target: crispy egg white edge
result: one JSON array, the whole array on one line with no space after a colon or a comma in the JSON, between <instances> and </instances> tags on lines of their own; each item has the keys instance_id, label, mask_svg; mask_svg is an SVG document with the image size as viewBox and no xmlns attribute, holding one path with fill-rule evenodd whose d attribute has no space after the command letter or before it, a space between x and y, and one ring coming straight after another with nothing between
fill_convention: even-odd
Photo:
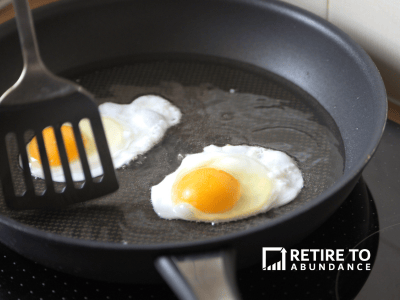
<instances>
[{"instance_id":1,"label":"crispy egg white edge","mask_svg":"<svg viewBox=\"0 0 400 300\"><path fill-rule=\"evenodd\" d=\"M264 148L244 145L236 146L228 145L221 147L212 145L204 148L202 153L187 155L178 169L174 172L166 176L163 181L151 188L151 200L154 210L161 218L170 219L181 219L204 222L224 222L246 218L259 213L263 213L273 208L284 205L295 199L300 192L304 184L301 172L292 158L283 152ZM173 191L169 190L169 194L161 193L166 189L173 186L177 177L182 170L187 167L185 161L186 157L190 157L191 161L195 161L195 156L204 153L216 154L220 155L225 154L229 155L233 154L240 155L244 155L256 161L264 166L267 176L273 181L270 198L260 210L252 212L251 214L243 215L233 219L213 219L212 221L199 219L193 220L189 212L197 209L187 203L174 205L171 196ZM182 218L182 215L187 215L187 218Z\"/></svg>"},{"instance_id":2,"label":"crispy egg white edge","mask_svg":"<svg viewBox=\"0 0 400 300\"><path fill-rule=\"evenodd\" d=\"M181 111L167 100L157 95L146 95L137 98L129 104L118 104L110 102L103 103L99 107L100 116L110 118L120 124L124 131L123 136L131 142L126 142L121 146L116 153L111 153L115 170L137 158L138 155L143 154L148 151L154 146L161 141L168 128L178 124L180 122L182 115ZM96 177L103 174L103 170L99 161L99 158L97 154L88 157L92 177ZM79 160L70 163L70 167L73 179L73 181L81 181L85 179ZM44 174L40 163L31 159L30 163L31 167L31 175L40 178L44 178ZM58 182L65 182L65 178L61 167L51 167L51 173L53 181ZM118 119L114 119L117 113ZM152 124L151 128L146 124ZM130 141L129 137L135 138Z\"/></svg>"}]
</instances>

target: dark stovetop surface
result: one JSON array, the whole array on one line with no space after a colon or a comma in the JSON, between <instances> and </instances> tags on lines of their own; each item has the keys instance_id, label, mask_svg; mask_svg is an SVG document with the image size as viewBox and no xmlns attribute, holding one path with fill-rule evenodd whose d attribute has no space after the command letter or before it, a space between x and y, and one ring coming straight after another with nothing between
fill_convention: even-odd
<instances>
[{"instance_id":1,"label":"dark stovetop surface","mask_svg":"<svg viewBox=\"0 0 400 300\"><path fill-rule=\"evenodd\" d=\"M399 275L400 257L400 177L400 125L389 120L381 143L375 155L365 170L363 176L349 197L335 214L322 226L294 248L299 249L347 249L352 248L369 249L371 253L372 270L347 272L329 271L293 271L271 272L262 271L260 264L238 271L238 283L243 299L391 299L400 299L400 279ZM21 299L63 300L116 299L177 299L166 285L143 285L107 283L79 278L49 269L24 258L0 244L0 299L11 300Z\"/></svg>"}]
</instances>

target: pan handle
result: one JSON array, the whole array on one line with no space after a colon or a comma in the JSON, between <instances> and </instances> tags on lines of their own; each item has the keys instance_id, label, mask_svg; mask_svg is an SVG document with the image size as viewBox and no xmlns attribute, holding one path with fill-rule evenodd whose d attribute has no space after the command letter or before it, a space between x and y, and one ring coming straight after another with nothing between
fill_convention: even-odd
<instances>
[{"instance_id":1,"label":"pan handle","mask_svg":"<svg viewBox=\"0 0 400 300\"><path fill-rule=\"evenodd\" d=\"M180 300L203 300L224 299L241 300L236 283L235 276L235 254L233 250L221 250L216 252L211 252L203 254L198 254L175 256L161 256L156 259L155 264L157 270Z\"/></svg>"}]
</instances>

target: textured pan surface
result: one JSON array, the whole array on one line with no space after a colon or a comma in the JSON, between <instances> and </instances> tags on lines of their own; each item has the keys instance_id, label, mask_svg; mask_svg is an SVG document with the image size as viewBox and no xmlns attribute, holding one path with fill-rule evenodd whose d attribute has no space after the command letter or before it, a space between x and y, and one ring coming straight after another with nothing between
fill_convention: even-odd
<instances>
[{"instance_id":1,"label":"textured pan surface","mask_svg":"<svg viewBox=\"0 0 400 300\"><path fill-rule=\"evenodd\" d=\"M180 124L168 130L162 142L147 153L116 173L121 187L117 192L104 198L58 210L14 212L7 209L1 194L0 213L32 227L64 236L80 239L135 244L153 244L201 240L241 231L267 222L291 211L317 196L342 175L344 160L344 149L339 132L333 120L317 102L299 89L269 74L257 74L235 67L195 61L152 61L101 70L74 77L78 82L94 94L99 104L106 102L129 103L142 94L157 94L166 98L181 109L183 116ZM236 145L243 144L256 145L284 151L296 159L305 179L305 187L293 202L285 206L245 220L214 225L177 220L169 221L161 219L154 213L150 201L150 187L158 183L179 166L181 159L179 155L201 152L204 147L211 144L220 145L231 144Z\"/></svg>"}]
</instances>

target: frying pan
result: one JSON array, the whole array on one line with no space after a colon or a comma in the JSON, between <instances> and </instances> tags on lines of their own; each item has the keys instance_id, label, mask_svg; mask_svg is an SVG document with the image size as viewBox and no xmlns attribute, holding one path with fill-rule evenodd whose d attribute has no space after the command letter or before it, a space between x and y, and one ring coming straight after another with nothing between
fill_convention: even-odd
<instances>
[{"instance_id":1,"label":"frying pan","mask_svg":"<svg viewBox=\"0 0 400 300\"><path fill-rule=\"evenodd\" d=\"M241 268L261 260L261 247L287 247L299 241L319 226L334 212L349 194L378 145L385 125L387 106L384 86L376 67L366 53L344 33L325 21L309 13L281 2L248 0L141 1L115 0L65 0L37 9L33 13L40 47L44 62L54 72L78 81L97 96L99 103L111 100L121 103L128 103L141 94L161 94L182 109L185 114L181 124L170 129L162 142L126 168L118 171L121 190L110 196L62 210L15 212L8 210L0 198L0 239L7 246L24 256L57 270L89 278L122 282L154 282L160 280L159 272L182 299L204 298L203 292L214 288L199 288L192 284L188 264L205 264L218 274L220 288L233 297L238 297L233 281L234 261ZM178 167L180 155L200 151L207 144L223 145L228 143L259 145L285 151L296 159L305 177L305 188L292 203L264 214L240 221L213 225L190 222L160 220L152 210L149 200L149 188ZM12 20L0 25L0 94L16 81L22 69L22 61L15 24ZM310 153L315 158L310 165L305 164ZM212 280L205 276L205 284L214 284ZM310 149L308 154L301 149Z\"/></svg>"}]
</instances>

